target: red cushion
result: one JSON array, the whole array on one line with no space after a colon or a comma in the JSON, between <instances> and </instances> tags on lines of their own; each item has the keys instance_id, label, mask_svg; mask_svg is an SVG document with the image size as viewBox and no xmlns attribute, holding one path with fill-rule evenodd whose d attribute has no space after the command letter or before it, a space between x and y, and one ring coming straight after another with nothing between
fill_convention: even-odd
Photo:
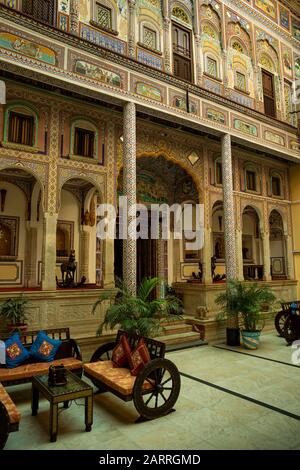
<instances>
[{"instance_id":1,"label":"red cushion","mask_svg":"<svg viewBox=\"0 0 300 470\"><path fill-rule=\"evenodd\" d=\"M132 375L136 376L144 367L147 363L151 361L151 358L147 347L143 339L140 339L136 349L132 352L128 358L131 372Z\"/></svg>"},{"instance_id":2,"label":"red cushion","mask_svg":"<svg viewBox=\"0 0 300 470\"><path fill-rule=\"evenodd\" d=\"M112 361L114 365L114 367L123 367L128 366L128 357L130 357L131 351L131 349L126 336L122 335L118 344L117 344L113 350L112 355Z\"/></svg>"}]
</instances>

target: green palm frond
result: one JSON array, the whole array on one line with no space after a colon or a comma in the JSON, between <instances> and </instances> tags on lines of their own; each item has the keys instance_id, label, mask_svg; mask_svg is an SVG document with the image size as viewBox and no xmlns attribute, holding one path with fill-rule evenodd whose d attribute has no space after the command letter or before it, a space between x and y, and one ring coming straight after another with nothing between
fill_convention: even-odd
<instances>
[{"instance_id":1,"label":"green palm frond","mask_svg":"<svg viewBox=\"0 0 300 470\"><path fill-rule=\"evenodd\" d=\"M169 318L180 317L172 314L182 313L182 302L174 296L168 296L164 299L157 299L151 300L151 294L161 282L158 278L145 278L141 283L137 291L137 295L132 297L120 283L116 294L113 296L109 294L101 295L99 299L94 304L92 312L94 313L98 305L105 301L110 301L103 321L96 332L99 336L103 331L103 329L119 327L124 330L144 336L155 336L163 329L160 323L162 319L168 321Z\"/></svg>"}]
</instances>

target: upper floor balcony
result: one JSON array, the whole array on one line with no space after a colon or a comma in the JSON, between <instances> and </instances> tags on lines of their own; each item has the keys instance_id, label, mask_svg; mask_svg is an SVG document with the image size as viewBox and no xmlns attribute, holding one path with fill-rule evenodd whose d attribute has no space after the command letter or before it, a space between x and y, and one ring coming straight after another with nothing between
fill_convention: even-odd
<instances>
[{"instance_id":1,"label":"upper floor balcony","mask_svg":"<svg viewBox=\"0 0 300 470\"><path fill-rule=\"evenodd\" d=\"M76 0L34 0L12 1L4 0L0 9L0 47L59 68L74 72L86 80L100 82L117 90L129 88L133 92L152 101L154 105L167 104L182 113L201 115L215 126L228 125L252 139L262 138L279 148L300 149L295 135L297 130L296 110L293 101L294 82L300 74L300 60L296 55L298 42L291 32L283 31L281 37L274 22L274 30L263 29L251 23L224 6L210 0L191 2L180 3L167 0L162 9L160 0L149 2L149 8L143 8L135 3L120 2L118 10L113 0L91 0L89 9L84 2ZM269 125L286 130L290 135L271 132ZM95 57L90 60L73 51L87 52ZM208 106L201 98L213 102L220 107ZM243 120L237 118L236 112L246 116ZM289 20L292 29L292 14ZM27 58L23 65L30 64ZM287 37L290 42L287 47Z\"/></svg>"}]
</instances>

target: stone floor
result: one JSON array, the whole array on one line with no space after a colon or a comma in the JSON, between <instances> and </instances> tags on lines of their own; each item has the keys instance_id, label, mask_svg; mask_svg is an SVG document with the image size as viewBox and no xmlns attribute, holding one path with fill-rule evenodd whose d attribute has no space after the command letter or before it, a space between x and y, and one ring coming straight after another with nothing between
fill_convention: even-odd
<instances>
[{"instance_id":1,"label":"stone floor","mask_svg":"<svg viewBox=\"0 0 300 470\"><path fill-rule=\"evenodd\" d=\"M259 350L248 354L238 354L246 351L241 348L228 349L224 344L211 345L168 353L168 358L175 362L182 374L182 387L180 396L176 406L177 411L157 420L137 424L133 423L137 415L132 403L126 403L108 393L95 396L94 405L94 423L92 432L84 433L84 408L80 405L84 402L72 403L71 409L61 411L59 419L59 432L57 442L50 444L48 434L48 416L49 404L45 399L40 400L40 409L37 417L31 417L30 401L31 389L29 384L8 389L23 414L19 432L10 434L5 449L93 449L97 450L134 449L161 449L174 450L237 449L300 449L300 376L298 368L292 365L291 355L294 350L286 345L284 339L278 337L273 333L263 335Z\"/></svg>"}]
</instances>

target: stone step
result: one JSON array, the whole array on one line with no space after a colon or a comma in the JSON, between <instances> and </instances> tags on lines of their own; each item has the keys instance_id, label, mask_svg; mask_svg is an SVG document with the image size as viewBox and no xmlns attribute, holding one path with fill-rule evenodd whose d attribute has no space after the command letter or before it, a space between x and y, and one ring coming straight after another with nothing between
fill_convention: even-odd
<instances>
[{"instance_id":1,"label":"stone step","mask_svg":"<svg viewBox=\"0 0 300 470\"><path fill-rule=\"evenodd\" d=\"M178 334L162 335L161 336L154 338L165 343L168 345L171 344L177 344L194 341L199 341L200 337L199 333L195 332L186 332Z\"/></svg>"},{"instance_id":2,"label":"stone step","mask_svg":"<svg viewBox=\"0 0 300 470\"><path fill-rule=\"evenodd\" d=\"M176 325L185 324L185 319L184 317L180 317L182 318L171 320L172 321L167 321L165 320L161 321L161 325L163 326Z\"/></svg>"},{"instance_id":3,"label":"stone step","mask_svg":"<svg viewBox=\"0 0 300 470\"><path fill-rule=\"evenodd\" d=\"M193 326L185 323L178 323L180 324L175 324L169 325L162 327L164 328L161 334L164 335L179 334L187 332L192 332L193 330Z\"/></svg>"},{"instance_id":4,"label":"stone step","mask_svg":"<svg viewBox=\"0 0 300 470\"><path fill-rule=\"evenodd\" d=\"M204 346L208 344L208 342L200 339L197 339L199 340L187 342L174 344L167 344L166 347L166 351L167 353L170 352L185 349L202 346Z\"/></svg>"}]
</instances>

